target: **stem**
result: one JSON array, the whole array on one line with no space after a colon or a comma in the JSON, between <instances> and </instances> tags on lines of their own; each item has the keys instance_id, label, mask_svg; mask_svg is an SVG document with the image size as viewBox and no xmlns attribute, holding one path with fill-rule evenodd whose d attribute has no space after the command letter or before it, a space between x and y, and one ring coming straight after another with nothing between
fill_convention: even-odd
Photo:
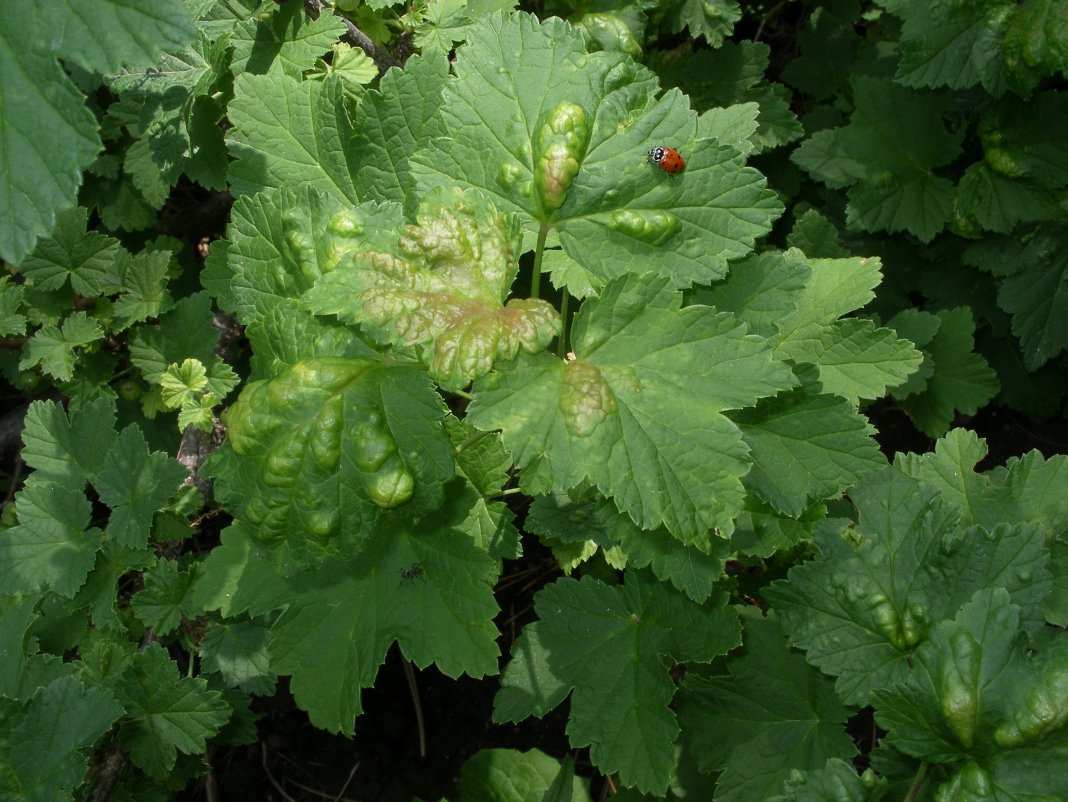
<instances>
[{"instance_id":1,"label":"stem","mask_svg":"<svg viewBox=\"0 0 1068 802\"><path fill-rule=\"evenodd\" d=\"M419 748L420 757L425 759L426 753L426 743L425 730L419 695L414 673L409 660L401 653L400 655L404 672L409 688L415 712L418 732Z\"/></svg>"},{"instance_id":2,"label":"stem","mask_svg":"<svg viewBox=\"0 0 1068 802\"><path fill-rule=\"evenodd\" d=\"M918 796L923 786L928 765L927 761L922 761L914 779L914 781L905 798L905 802L913 802Z\"/></svg>"},{"instance_id":3,"label":"stem","mask_svg":"<svg viewBox=\"0 0 1068 802\"><path fill-rule=\"evenodd\" d=\"M542 259L549 228L546 224L542 224L539 230L535 253L535 259L531 281L530 298L539 298L539 291Z\"/></svg>"},{"instance_id":4,"label":"stem","mask_svg":"<svg viewBox=\"0 0 1068 802\"><path fill-rule=\"evenodd\" d=\"M568 311L569 305L570 293L564 288L560 311L562 322L562 329L559 337L557 353L560 358L564 359L567 353L569 334Z\"/></svg>"}]
</instances>

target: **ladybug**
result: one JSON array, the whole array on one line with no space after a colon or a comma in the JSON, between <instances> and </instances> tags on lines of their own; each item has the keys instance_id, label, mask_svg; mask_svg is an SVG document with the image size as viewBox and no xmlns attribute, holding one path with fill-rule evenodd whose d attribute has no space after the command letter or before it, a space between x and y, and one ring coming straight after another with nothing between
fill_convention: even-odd
<instances>
[{"instance_id":1,"label":"ladybug","mask_svg":"<svg viewBox=\"0 0 1068 802\"><path fill-rule=\"evenodd\" d=\"M650 149L648 153L648 160L670 174L676 174L681 172L685 169L686 163L684 158L676 149L668 147L657 146Z\"/></svg>"}]
</instances>

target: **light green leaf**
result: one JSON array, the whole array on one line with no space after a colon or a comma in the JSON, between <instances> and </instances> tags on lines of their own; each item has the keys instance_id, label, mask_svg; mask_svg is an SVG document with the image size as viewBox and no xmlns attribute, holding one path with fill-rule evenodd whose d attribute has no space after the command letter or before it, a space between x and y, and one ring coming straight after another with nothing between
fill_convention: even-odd
<instances>
[{"instance_id":1,"label":"light green leaf","mask_svg":"<svg viewBox=\"0 0 1068 802\"><path fill-rule=\"evenodd\" d=\"M31 482L15 497L18 524L0 532L0 580L7 593L27 593L49 588L65 598L73 597L86 578L95 561L101 532L94 528L89 530L91 507L83 492L43 482Z\"/></svg>"},{"instance_id":2,"label":"light green leaf","mask_svg":"<svg viewBox=\"0 0 1068 802\"><path fill-rule=\"evenodd\" d=\"M559 314L548 302L538 299L513 299L504 304L518 268L519 228L514 215L500 215L479 196L456 189L435 188L421 202L416 224L384 235L388 238L376 249L373 242L356 250L333 271L323 276L304 297L308 307L318 314L336 314L343 321L358 324L380 343L415 348L427 365L430 375L446 389L461 389L490 371L498 359L514 359L519 350L534 354L546 348L561 329Z\"/></svg>"},{"instance_id":3,"label":"light green leaf","mask_svg":"<svg viewBox=\"0 0 1068 802\"><path fill-rule=\"evenodd\" d=\"M208 387L207 371L199 360L193 359L186 359L180 364L171 364L160 380L164 405L170 408L178 408L188 402L193 402L197 396Z\"/></svg>"},{"instance_id":4,"label":"light green leaf","mask_svg":"<svg viewBox=\"0 0 1068 802\"><path fill-rule=\"evenodd\" d=\"M664 793L676 758L673 744L680 731L670 706L675 690L666 661L710 661L739 643L739 627L736 614L726 605L726 593L718 592L702 607L644 575L629 573L623 586L609 586L587 576L580 581L561 579L539 591L534 600L539 621L526 627L516 643L493 708L495 721L516 721L531 715L542 716L572 693L567 737L574 748L591 747L591 759L603 774L618 772L622 784L635 786L646 793Z\"/></svg>"},{"instance_id":5,"label":"light green leaf","mask_svg":"<svg viewBox=\"0 0 1068 802\"><path fill-rule=\"evenodd\" d=\"M723 277L728 261L748 254L755 238L766 232L780 207L759 173L744 166L744 153L732 144L714 140L676 89L655 100L656 77L619 52L588 53L584 37L561 20L495 13L470 28L467 45L458 51L454 79L444 95L442 118L447 134L411 158L412 171L421 188L441 184L481 189L501 211L518 213L528 230L551 229L558 233L564 250L602 284L618 276L655 270L681 288ZM678 147L688 161L685 172L671 176L646 161L650 146Z\"/></svg>"},{"instance_id":6,"label":"light green leaf","mask_svg":"<svg viewBox=\"0 0 1068 802\"><path fill-rule=\"evenodd\" d=\"M315 565L327 555L354 556L367 546L378 526L392 518L416 515L441 506L444 482L454 475L453 450L441 423L446 411L429 378L418 369L363 359L325 357L301 361L273 379L249 383L225 416L235 463L216 475L217 493L232 494L232 510L257 527L259 539L278 551L279 564Z\"/></svg>"},{"instance_id":7,"label":"light green leaf","mask_svg":"<svg viewBox=\"0 0 1068 802\"><path fill-rule=\"evenodd\" d=\"M834 496L864 476L885 466L886 461L873 437L874 429L847 401L828 395L813 396L797 391L759 403L755 408L732 413L731 418L741 429L753 463L753 469L745 478L746 485L778 512L796 518L808 507L810 502Z\"/></svg>"},{"instance_id":8,"label":"light green leaf","mask_svg":"<svg viewBox=\"0 0 1068 802\"><path fill-rule=\"evenodd\" d=\"M274 309L284 310L281 314L293 317L312 317L296 301L320 276L335 269L343 256L365 239L374 239L404 224L400 206L393 203L380 204L369 203L354 207L342 200L303 187L295 192L285 189L241 199L235 204L229 231L228 266L232 272L231 287L239 317L244 324L253 327Z\"/></svg>"},{"instance_id":9,"label":"light green leaf","mask_svg":"<svg viewBox=\"0 0 1068 802\"><path fill-rule=\"evenodd\" d=\"M793 772L821 768L829 758L850 759L857 749L844 730L850 711L836 698L832 681L805 662L802 655L790 649L780 623L773 615L766 619L748 611L743 616L744 627L743 648L726 662L731 675L709 679L687 677L680 698L680 719L699 768L705 772L721 771L716 786L716 799L729 802L767 799L783 789L783 784Z\"/></svg>"},{"instance_id":10,"label":"light green leaf","mask_svg":"<svg viewBox=\"0 0 1068 802\"><path fill-rule=\"evenodd\" d=\"M920 368L924 356L908 340L897 337L895 330L888 328L876 328L873 321L853 318L837 321L824 335L821 345L812 356L819 369L819 377L824 392L834 393L847 399L855 406L863 399L874 399L882 397L887 389L897 387Z\"/></svg>"},{"instance_id":11,"label":"light green leaf","mask_svg":"<svg viewBox=\"0 0 1068 802\"><path fill-rule=\"evenodd\" d=\"M204 679L180 676L176 665L158 643L153 643L130 661L116 690L116 694L124 705L126 717L119 730L119 742L129 752L132 762L152 777L164 779L175 765L177 753L196 754L203 752L207 739L216 735L229 718L231 712L218 691L209 691Z\"/></svg>"},{"instance_id":12,"label":"light green leaf","mask_svg":"<svg viewBox=\"0 0 1068 802\"><path fill-rule=\"evenodd\" d=\"M644 278L615 281L595 300L588 300L572 324L572 347L577 358L566 361L542 354L507 363L476 384L467 420L484 431L502 429L502 440L523 472L522 485L534 494L568 490L589 479L644 529L664 525L674 536L709 553L713 526L728 532L745 496L740 479L751 467L739 430L721 411L745 407L792 385L795 380L784 365L773 361L766 341L746 334L744 325L731 315L698 305L680 309L681 298L666 279Z\"/></svg>"},{"instance_id":13,"label":"light green leaf","mask_svg":"<svg viewBox=\"0 0 1068 802\"><path fill-rule=\"evenodd\" d=\"M366 188L366 196L381 200L390 200L402 203L408 213L414 212L417 201L410 176L409 157L433 138L447 133L440 119L442 92L448 77L448 61L444 52L430 51L420 55L415 55L406 62L403 70L391 69L382 78L377 89L368 91L359 108L361 122L356 138L356 145L361 156L362 164L357 175L358 184Z\"/></svg>"},{"instance_id":14,"label":"light green leaf","mask_svg":"<svg viewBox=\"0 0 1068 802\"><path fill-rule=\"evenodd\" d=\"M346 27L339 17L325 10L313 21L301 3L282 3L261 14L252 16L235 26L232 40L234 50L231 69L235 76L250 75L270 75L280 78L284 76L299 80L304 72L313 68L316 58L329 51L346 32Z\"/></svg>"},{"instance_id":15,"label":"light green leaf","mask_svg":"<svg viewBox=\"0 0 1068 802\"><path fill-rule=\"evenodd\" d=\"M358 166L358 152L354 146L352 125L344 106L344 81L333 75L322 81L299 81L284 75L264 76L242 73L234 81L234 98L228 106L228 115L233 125L227 137L227 145L235 161L230 168L231 189L237 195L251 195L269 188L304 187L329 194L354 204L361 200L352 176Z\"/></svg>"},{"instance_id":16,"label":"light green leaf","mask_svg":"<svg viewBox=\"0 0 1068 802\"><path fill-rule=\"evenodd\" d=\"M25 353L19 363L21 369L30 368L40 364L43 371L61 381L68 381L73 375L75 363L75 348L87 345L103 338L104 332L97 321L80 311L73 313L64 320L62 328L52 325L42 326L25 345Z\"/></svg>"}]
</instances>

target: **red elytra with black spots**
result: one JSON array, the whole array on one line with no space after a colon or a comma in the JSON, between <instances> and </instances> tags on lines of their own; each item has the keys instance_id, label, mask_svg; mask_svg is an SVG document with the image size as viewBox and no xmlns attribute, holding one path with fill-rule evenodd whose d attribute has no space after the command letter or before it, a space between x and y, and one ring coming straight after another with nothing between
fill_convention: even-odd
<instances>
[{"instance_id":1,"label":"red elytra with black spots","mask_svg":"<svg viewBox=\"0 0 1068 802\"><path fill-rule=\"evenodd\" d=\"M655 164L669 174L676 174L682 172L685 168L686 162L682 155L675 149L668 147L658 146L650 149L648 154L648 158L651 163Z\"/></svg>"}]
</instances>

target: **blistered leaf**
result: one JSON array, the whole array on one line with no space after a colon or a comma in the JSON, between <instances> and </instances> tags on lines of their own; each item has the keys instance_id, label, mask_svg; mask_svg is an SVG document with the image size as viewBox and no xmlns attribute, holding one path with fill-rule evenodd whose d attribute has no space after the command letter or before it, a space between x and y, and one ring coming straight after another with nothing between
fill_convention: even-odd
<instances>
[{"instance_id":1,"label":"blistered leaf","mask_svg":"<svg viewBox=\"0 0 1068 802\"><path fill-rule=\"evenodd\" d=\"M785 365L773 361L767 341L747 334L744 325L731 315L701 306L681 307L681 298L666 279L620 280L606 287L599 299L587 301L572 325L572 345L576 359L565 361L543 354L506 364L477 384L467 420L482 430L502 429L502 439L521 469L523 485L532 493L568 490L589 479L644 529L662 525L683 542L711 552L712 527L719 526L727 533L744 497L741 478L750 468L740 431L721 411L744 407L790 386L794 380Z\"/></svg>"},{"instance_id":2,"label":"blistered leaf","mask_svg":"<svg viewBox=\"0 0 1068 802\"><path fill-rule=\"evenodd\" d=\"M500 215L477 196L454 190L434 191L421 204L416 224L405 227L381 250L362 245L334 271L323 276L305 296L308 307L318 314L337 314L342 320L359 324L380 342L418 348L429 368L430 375L447 389L459 389L488 372L497 359L514 359L520 349L532 354L544 349L560 330L560 317L551 305L539 299L513 299L504 304L517 270L519 228L513 215Z\"/></svg>"}]
</instances>

